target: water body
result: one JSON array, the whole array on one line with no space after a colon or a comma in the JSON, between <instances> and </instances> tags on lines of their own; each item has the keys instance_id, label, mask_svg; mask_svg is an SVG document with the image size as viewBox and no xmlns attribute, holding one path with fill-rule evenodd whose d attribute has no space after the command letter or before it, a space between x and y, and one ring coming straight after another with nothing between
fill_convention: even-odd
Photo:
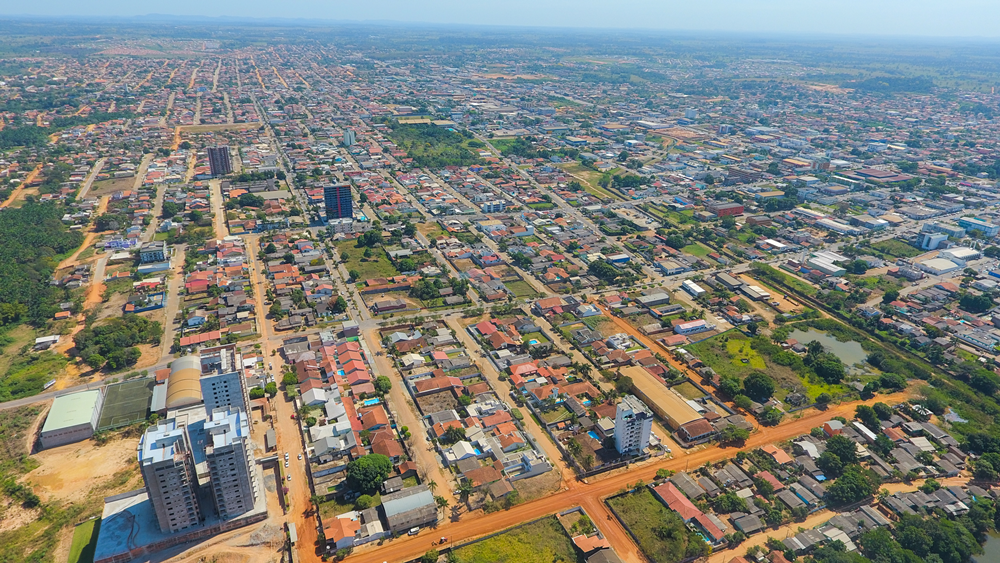
<instances>
[{"instance_id":1,"label":"water body","mask_svg":"<svg viewBox=\"0 0 1000 563\"><path fill-rule=\"evenodd\" d=\"M1000 534L994 533L989 533L987 539L987 540L983 547L984 551L982 555L975 556L971 559L976 563L995 563L1000 561Z\"/></svg>"},{"instance_id":2,"label":"water body","mask_svg":"<svg viewBox=\"0 0 1000 563\"><path fill-rule=\"evenodd\" d=\"M805 345L814 340L820 342L826 350L838 356L845 365L861 364L866 360L867 354L859 343L855 341L840 342L830 334L810 328L808 331L795 330L790 333L789 338L795 339L801 344Z\"/></svg>"}]
</instances>

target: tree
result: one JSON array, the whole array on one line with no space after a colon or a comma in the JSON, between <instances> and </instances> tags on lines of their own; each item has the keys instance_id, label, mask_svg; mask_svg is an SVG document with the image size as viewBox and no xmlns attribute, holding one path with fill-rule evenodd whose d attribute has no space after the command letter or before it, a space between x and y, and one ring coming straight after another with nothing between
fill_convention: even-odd
<instances>
[{"instance_id":1,"label":"tree","mask_svg":"<svg viewBox=\"0 0 1000 563\"><path fill-rule=\"evenodd\" d=\"M823 407L827 406L832 400L832 396L828 393L824 392L817 396L815 401L818 406Z\"/></svg>"},{"instance_id":2,"label":"tree","mask_svg":"<svg viewBox=\"0 0 1000 563\"><path fill-rule=\"evenodd\" d=\"M377 393L381 395L386 395L391 390L392 384L390 379L387 376L381 375L376 377L374 384Z\"/></svg>"},{"instance_id":3,"label":"tree","mask_svg":"<svg viewBox=\"0 0 1000 563\"><path fill-rule=\"evenodd\" d=\"M870 430L874 432L881 432L881 427L879 418L873 407L861 404L856 407L856 417Z\"/></svg>"},{"instance_id":4,"label":"tree","mask_svg":"<svg viewBox=\"0 0 1000 563\"><path fill-rule=\"evenodd\" d=\"M371 507L373 503L373 497L364 493L355 500L355 508L358 510L363 510L367 509Z\"/></svg>"},{"instance_id":5,"label":"tree","mask_svg":"<svg viewBox=\"0 0 1000 563\"><path fill-rule=\"evenodd\" d=\"M835 505L841 505L850 504L864 499L874 494L879 483L877 477L871 472L864 469L857 465L848 465L833 485L828 488L828 496Z\"/></svg>"},{"instance_id":6,"label":"tree","mask_svg":"<svg viewBox=\"0 0 1000 563\"><path fill-rule=\"evenodd\" d=\"M276 319L280 319L283 315L283 311L280 303L276 301L273 301L268 310L268 311L271 316Z\"/></svg>"},{"instance_id":7,"label":"tree","mask_svg":"<svg viewBox=\"0 0 1000 563\"><path fill-rule=\"evenodd\" d=\"M447 507L450 503L445 497L441 496L435 496L434 498L436 503L439 508L443 508Z\"/></svg>"},{"instance_id":8,"label":"tree","mask_svg":"<svg viewBox=\"0 0 1000 563\"><path fill-rule=\"evenodd\" d=\"M734 404L741 409L749 411L752 407L753 400L746 396L747 395L737 394L733 399Z\"/></svg>"},{"instance_id":9,"label":"tree","mask_svg":"<svg viewBox=\"0 0 1000 563\"><path fill-rule=\"evenodd\" d=\"M350 269L348 273L351 281L355 282L360 279L360 275L361 276L360 272L354 269Z\"/></svg>"},{"instance_id":10,"label":"tree","mask_svg":"<svg viewBox=\"0 0 1000 563\"><path fill-rule=\"evenodd\" d=\"M894 413L893 409L885 403L881 402L878 402L871 406L879 420L887 420L891 418Z\"/></svg>"},{"instance_id":11,"label":"tree","mask_svg":"<svg viewBox=\"0 0 1000 563\"><path fill-rule=\"evenodd\" d=\"M272 398L277 395L277 384L274 382L270 382L265 385L264 392Z\"/></svg>"},{"instance_id":12,"label":"tree","mask_svg":"<svg viewBox=\"0 0 1000 563\"><path fill-rule=\"evenodd\" d=\"M459 426L454 426L448 428L442 436L442 442L453 444L463 440L466 438L466 429Z\"/></svg>"},{"instance_id":13,"label":"tree","mask_svg":"<svg viewBox=\"0 0 1000 563\"><path fill-rule=\"evenodd\" d=\"M275 244L273 242L269 242L263 251L267 254L273 254L277 252L277 248Z\"/></svg>"},{"instance_id":14,"label":"tree","mask_svg":"<svg viewBox=\"0 0 1000 563\"><path fill-rule=\"evenodd\" d=\"M765 479L761 477L754 477L753 480L754 485L760 495L764 496L765 498L769 498L774 492L774 486L770 482Z\"/></svg>"},{"instance_id":15,"label":"tree","mask_svg":"<svg viewBox=\"0 0 1000 563\"><path fill-rule=\"evenodd\" d=\"M472 485L467 479L461 483L457 489L458 494L459 492L459 497L462 502L467 502L471 495L475 491Z\"/></svg>"},{"instance_id":16,"label":"tree","mask_svg":"<svg viewBox=\"0 0 1000 563\"><path fill-rule=\"evenodd\" d=\"M87 358L86 362L91 368L96 369L100 369L106 363L106 359L102 355L98 354L92 354Z\"/></svg>"},{"instance_id":17,"label":"tree","mask_svg":"<svg viewBox=\"0 0 1000 563\"><path fill-rule=\"evenodd\" d=\"M743 382L744 394L758 402L762 403L768 400L773 394L775 386L774 381L764 373L755 371L746 377Z\"/></svg>"},{"instance_id":18,"label":"tree","mask_svg":"<svg viewBox=\"0 0 1000 563\"><path fill-rule=\"evenodd\" d=\"M783 413L778 409L768 405L764 410L759 419L763 425L774 426L780 423L783 417Z\"/></svg>"},{"instance_id":19,"label":"tree","mask_svg":"<svg viewBox=\"0 0 1000 563\"><path fill-rule=\"evenodd\" d=\"M255 387L249 390L249 399L257 399L265 397L265 390L259 387Z\"/></svg>"},{"instance_id":20,"label":"tree","mask_svg":"<svg viewBox=\"0 0 1000 563\"><path fill-rule=\"evenodd\" d=\"M351 490L358 492L365 492L376 491L389 475L394 467L390 458L381 454L368 454L348 463L346 471L346 483Z\"/></svg>"},{"instance_id":21,"label":"tree","mask_svg":"<svg viewBox=\"0 0 1000 563\"><path fill-rule=\"evenodd\" d=\"M882 301L883 304L888 304L898 299L899 295L898 291L894 289L890 289L883 294Z\"/></svg>"},{"instance_id":22,"label":"tree","mask_svg":"<svg viewBox=\"0 0 1000 563\"><path fill-rule=\"evenodd\" d=\"M298 382L296 374L292 372L286 372L282 378L282 383L286 386L295 386Z\"/></svg>"},{"instance_id":23,"label":"tree","mask_svg":"<svg viewBox=\"0 0 1000 563\"><path fill-rule=\"evenodd\" d=\"M992 300L988 295L982 294L976 295L967 293L959 300L959 305L962 309L972 313L982 313L992 308L993 304Z\"/></svg>"},{"instance_id":24,"label":"tree","mask_svg":"<svg viewBox=\"0 0 1000 563\"><path fill-rule=\"evenodd\" d=\"M723 443L739 442L741 443L748 439L750 435L750 431L747 429L738 427L734 425L731 425L724 428L719 434L719 441Z\"/></svg>"},{"instance_id":25,"label":"tree","mask_svg":"<svg viewBox=\"0 0 1000 563\"><path fill-rule=\"evenodd\" d=\"M420 563L437 563L440 556L438 550L432 549L423 554L420 558ZM436 497L443 500L443 497ZM445 500L446 504L448 502Z\"/></svg>"},{"instance_id":26,"label":"tree","mask_svg":"<svg viewBox=\"0 0 1000 563\"><path fill-rule=\"evenodd\" d=\"M631 393L633 386L633 380L628 376L620 376L615 382L615 389L620 393Z\"/></svg>"},{"instance_id":27,"label":"tree","mask_svg":"<svg viewBox=\"0 0 1000 563\"><path fill-rule=\"evenodd\" d=\"M746 502L732 491L728 491L728 492L716 498L713 502L713 508L718 512L727 514L734 512L745 512L747 509Z\"/></svg>"},{"instance_id":28,"label":"tree","mask_svg":"<svg viewBox=\"0 0 1000 563\"><path fill-rule=\"evenodd\" d=\"M724 376L720 378L719 391L724 395L733 398L741 394L741 383L739 379L731 376Z\"/></svg>"},{"instance_id":29,"label":"tree","mask_svg":"<svg viewBox=\"0 0 1000 563\"><path fill-rule=\"evenodd\" d=\"M844 367L842 362L836 355L828 353L822 353L811 366L816 372L816 374L827 382L832 384L839 383L844 375Z\"/></svg>"},{"instance_id":30,"label":"tree","mask_svg":"<svg viewBox=\"0 0 1000 563\"><path fill-rule=\"evenodd\" d=\"M825 476L829 478L834 478L840 475L843 469L843 463L837 455L831 452L826 451L817 459L816 463L817 467L823 471Z\"/></svg>"},{"instance_id":31,"label":"tree","mask_svg":"<svg viewBox=\"0 0 1000 563\"><path fill-rule=\"evenodd\" d=\"M841 435L836 435L831 437L826 441L827 451L836 455L844 464L854 464L858 462L857 444L845 436Z\"/></svg>"}]
</instances>

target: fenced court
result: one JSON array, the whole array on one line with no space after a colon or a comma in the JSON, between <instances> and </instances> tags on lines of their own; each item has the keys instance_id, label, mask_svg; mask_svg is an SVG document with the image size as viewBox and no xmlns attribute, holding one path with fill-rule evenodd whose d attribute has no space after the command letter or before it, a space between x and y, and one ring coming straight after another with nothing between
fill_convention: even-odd
<instances>
[{"instance_id":1,"label":"fenced court","mask_svg":"<svg viewBox=\"0 0 1000 563\"><path fill-rule=\"evenodd\" d=\"M151 378L142 378L109 385L106 390L106 395L97 431L104 431L130 425L145 420L148 416L155 380Z\"/></svg>"}]
</instances>

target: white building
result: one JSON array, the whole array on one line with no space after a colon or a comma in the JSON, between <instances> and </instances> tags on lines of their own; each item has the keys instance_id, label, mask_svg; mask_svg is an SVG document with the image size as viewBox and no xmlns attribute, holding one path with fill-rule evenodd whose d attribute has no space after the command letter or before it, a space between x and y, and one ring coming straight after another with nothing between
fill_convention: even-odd
<instances>
[{"instance_id":1,"label":"white building","mask_svg":"<svg viewBox=\"0 0 1000 563\"><path fill-rule=\"evenodd\" d=\"M648 447L651 433L653 414L647 405L633 395L626 395L617 406L615 424L615 443L618 453L640 453Z\"/></svg>"}]
</instances>

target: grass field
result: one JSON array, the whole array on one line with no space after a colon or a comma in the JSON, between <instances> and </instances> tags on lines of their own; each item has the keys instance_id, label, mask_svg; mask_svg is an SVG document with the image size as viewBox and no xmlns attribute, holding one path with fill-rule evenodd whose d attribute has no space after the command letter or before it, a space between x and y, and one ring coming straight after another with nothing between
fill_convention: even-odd
<instances>
[{"instance_id":1,"label":"grass field","mask_svg":"<svg viewBox=\"0 0 1000 563\"><path fill-rule=\"evenodd\" d=\"M687 400L694 400L706 396L689 382L682 383L671 388L676 391Z\"/></svg>"},{"instance_id":2,"label":"grass field","mask_svg":"<svg viewBox=\"0 0 1000 563\"><path fill-rule=\"evenodd\" d=\"M124 382L108 386L98 429L103 430L120 427L142 421L148 416L153 387L155 386L155 380L151 378L143 378Z\"/></svg>"},{"instance_id":3,"label":"grass field","mask_svg":"<svg viewBox=\"0 0 1000 563\"><path fill-rule=\"evenodd\" d=\"M644 487L637 492L609 499L606 503L613 508L624 525L628 527L638 540L639 547L647 557L655 563L673 563L692 556L707 554L708 546L697 533L687 530L684 523L676 512L670 510L655 498L648 488Z\"/></svg>"},{"instance_id":4,"label":"grass field","mask_svg":"<svg viewBox=\"0 0 1000 563\"><path fill-rule=\"evenodd\" d=\"M42 392L46 383L57 376L68 363L67 357L48 351L37 354L28 354L18 357L13 361L5 374L0 379L0 402L35 395ZM10 351L16 353L15 349Z\"/></svg>"},{"instance_id":5,"label":"grass field","mask_svg":"<svg viewBox=\"0 0 1000 563\"><path fill-rule=\"evenodd\" d=\"M616 201L622 199L613 193L599 186L598 181L602 174L584 166L578 163L562 164L557 166L577 179L588 193L598 198L606 200Z\"/></svg>"},{"instance_id":6,"label":"grass field","mask_svg":"<svg viewBox=\"0 0 1000 563\"><path fill-rule=\"evenodd\" d=\"M524 281L514 281L516 282L505 283L506 287L512 291L517 298L531 298L540 294L528 283Z\"/></svg>"},{"instance_id":7,"label":"grass field","mask_svg":"<svg viewBox=\"0 0 1000 563\"><path fill-rule=\"evenodd\" d=\"M372 258L364 258L364 248L357 248L355 240L335 242L335 244L342 259L347 254L348 258L345 265L348 271L356 270L359 274L359 281L375 278L396 276L400 273L389 260L384 250L380 248L373 249Z\"/></svg>"},{"instance_id":8,"label":"grass field","mask_svg":"<svg viewBox=\"0 0 1000 563\"><path fill-rule=\"evenodd\" d=\"M501 534L460 548L453 552L458 563L574 563L579 561L571 541L562 526L555 517L548 517Z\"/></svg>"},{"instance_id":9,"label":"grass field","mask_svg":"<svg viewBox=\"0 0 1000 563\"><path fill-rule=\"evenodd\" d=\"M99 517L84 522L75 528L69 556L68 563L93 563L93 560L101 521Z\"/></svg>"},{"instance_id":10,"label":"grass field","mask_svg":"<svg viewBox=\"0 0 1000 563\"><path fill-rule=\"evenodd\" d=\"M726 348L731 358L731 362L737 366L744 365L756 370L765 370L767 366L763 358L759 353L752 349L750 341L746 340L730 339L726 344Z\"/></svg>"},{"instance_id":11,"label":"grass field","mask_svg":"<svg viewBox=\"0 0 1000 563\"><path fill-rule=\"evenodd\" d=\"M523 335L522 339L522 343L526 343L530 340L536 340L540 343L547 343L550 341L540 332L534 332Z\"/></svg>"},{"instance_id":12,"label":"grass field","mask_svg":"<svg viewBox=\"0 0 1000 563\"><path fill-rule=\"evenodd\" d=\"M883 253L899 258L909 258L917 256L924 252L901 241L893 239L888 239L872 244L871 247Z\"/></svg>"},{"instance_id":13,"label":"grass field","mask_svg":"<svg viewBox=\"0 0 1000 563\"><path fill-rule=\"evenodd\" d=\"M704 258L713 251L707 247L698 242L691 244L684 247L681 250L686 253L700 258Z\"/></svg>"}]
</instances>

